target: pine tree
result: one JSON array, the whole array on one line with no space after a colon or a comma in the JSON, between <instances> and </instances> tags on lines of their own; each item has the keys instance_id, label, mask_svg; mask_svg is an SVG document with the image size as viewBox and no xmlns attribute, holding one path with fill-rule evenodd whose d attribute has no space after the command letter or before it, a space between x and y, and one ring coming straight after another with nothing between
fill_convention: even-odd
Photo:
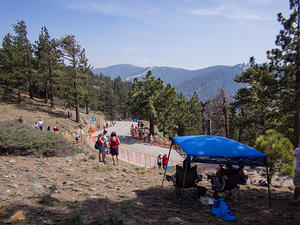
<instances>
[{"instance_id":1,"label":"pine tree","mask_svg":"<svg viewBox=\"0 0 300 225\"><path fill-rule=\"evenodd\" d=\"M30 98L33 99L33 53L31 44L27 37L27 28L24 21L19 21L17 24L13 25L15 36L12 37L13 43L13 47L14 45L16 56L15 54L16 65L17 77L22 78L17 82L19 83L24 82L24 78L28 83L28 87ZM20 94L21 90L19 90L19 103L20 101Z\"/></svg>"},{"instance_id":2,"label":"pine tree","mask_svg":"<svg viewBox=\"0 0 300 225\"><path fill-rule=\"evenodd\" d=\"M267 52L268 57L271 61L271 65L277 76L278 82L279 82L280 106L281 113L286 116L289 114L293 115L293 122L294 136L293 140L294 146L300 146L300 9L299 0L290 0L290 9L292 12L288 18L283 17L282 13L278 13L278 21L283 27L276 39L275 43L278 47Z\"/></svg>"},{"instance_id":3,"label":"pine tree","mask_svg":"<svg viewBox=\"0 0 300 225\"><path fill-rule=\"evenodd\" d=\"M76 122L79 123L80 121L79 102L80 98L84 93L85 86L85 82L87 78L87 73L83 72L80 68L81 68L86 64L88 60L85 55L85 50L81 48L81 47L76 40L74 35L68 35L61 39L61 48L63 55L64 59L68 61L69 65L66 68L67 75L64 80L67 88L69 88L69 92L67 95L68 99L70 97L70 93L73 98L76 112ZM70 99L67 100L70 101Z\"/></svg>"},{"instance_id":4,"label":"pine tree","mask_svg":"<svg viewBox=\"0 0 300 225\"><path fill-rule=\"evenodd\" d=\"M159 130L163 132L164 135L172 136L176 136L178 128L178 124L176 118L176 114L178 113L178 109L176 108L177 98L177 94L174 87L173 87L169 84L167 84L161 91L160 97L158 98L156 103L157 111L157 122Z\"/></svg>"},{"instance_id":5,"label":"pine tree","mask_svg":"<svg viewBox=\"0 0 300 225\"><path fill-rule=\"evenodd\" d=\"M158 100L160 97L161 92L163 88L163 82L160 78L156 79L153 77L151 71L148 72L142 81L135 79L133 84L132 89L129 94L129 100L130 110L133 115L146 120L150 121L150 133L154 136L154 126L157 121L158 115L157 106Z\"/></svg>"},{"instance_id":6,"label":"pine tree","mask_svg":"<svg viewBox=\"0 0 300 225\"><path fill-rule=\"evenodd\" d=\"M59 41L55 39L51 39L51 38L46 27L43 27L41 30L38 41L36 41L34 47L38 70L40 75L41 75L40 79L44 82L44 91L45 103L47 103L49 94L48 96L49 91L50 91L51 107L54 108L54 89L55 81L57 78L57 74L55 70L57 70L59 61L61 55L58 49ZM49 82L50 84L50 90L49 88Z\"/></svg>"},{"instance_id":7,"label":"pine tree","mask_svg":"<svg viewBox=\"0 0 300 225\"><path fill-rule=\"evenodd\" d=\"M234 97L235 101L232 105L234 107L237 114L235 118L235 122L238 129L238 140L246 142L248 144L253 145L256 138L260 135L264 134L266 130L277 127L276 120L278 117L277 113L279 109L277 106L278 92L278 82L275 74L267 63L258 66L253 57L250 60L250 67L240 75L235 78L235 81L248 84L248 87L239 90Z\"/></svg>"},{"instance_id":8,"label":"pine tree","mask_svg":"<svg viewBox=\"0 0 300 225\"><path fill-rule=\"evenodd\" d=\"M12 88L16 88L18 79L14 79L15 67L14 69L15 61L15 53L16 55L15 49L13 45L12 34L8 34L3 37L2 47L0 50L0 77L1 85L5 86L6 92L11 92Z\"/></svg>"}]
</instances>

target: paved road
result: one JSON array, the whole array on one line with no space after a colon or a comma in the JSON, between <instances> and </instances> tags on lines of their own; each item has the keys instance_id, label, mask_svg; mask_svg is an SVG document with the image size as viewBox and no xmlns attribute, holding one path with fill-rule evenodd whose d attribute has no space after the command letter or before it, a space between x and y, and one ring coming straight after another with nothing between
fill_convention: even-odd
<instances>
[{"instance_id":1,"label":"paved road","mask_svg":"<svg viewBox=\"0 0 300 225\"><path fill-rule=\"evenodd\" d=\"M144 143L131 137L130 134L130 129L132 122L124 121L117 121L115 126L108 128L108 132L109 136L112 131L115 131L117 135L120 138L121 146L119 146L128 150L138 152L142 152L156 157L159 153L168 154L169 150L169 149L156 146L153 146L147 143ZM181 162L183 159L176 151L172 150L170 156L170 160L175 161ZM97 136L100 132L96 132L93 136Z\"/></svg>"}]
</instances>

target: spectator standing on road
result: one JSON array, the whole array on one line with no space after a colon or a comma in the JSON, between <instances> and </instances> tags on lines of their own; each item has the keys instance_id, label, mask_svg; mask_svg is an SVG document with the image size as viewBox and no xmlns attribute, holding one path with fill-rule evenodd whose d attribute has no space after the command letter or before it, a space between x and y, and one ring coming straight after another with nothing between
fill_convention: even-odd
<instances>
[{"instance_id":1,"label":"spectator standing on road","mask_svg":"<svg viewBox=\"0 0 300 225\"><path fill-rule=\"evenodd\" d=\"M162 153L160 153L157 157L157 164L159 168L161 168L162 158Z\"/></svg>"},{"instance_id":2,"label":"spectator standing on road","mask_svg":"<svg viewBox=\"0 0 300 225\"><path fill-rule=\"evenodd\" d=\"M77 133L75 138L77 145L79 140L79 135Z\"/></svg>"},{"instance_id":3,"label":"spectator standing on road","mask_svg":"<svg viewBox=\"0 0 300 225\"><path fill-rule=\"evenodd\" d=\"M118 161L119 161L118 157L119 153L119 149L120 141L118 137L116 136L116 132L112 132L111 135L109 143L110 148L110 152L112 156L113 164L115 165L119 163Z\"/></svg>"},{"instance_id":4,"label":"spectator standing on road","mask_svg":"<svg viewBox=\"0 0 300 225\"><path fill-rule=\"evenodd\" d=\"M294 195L291 201L293 205L300 205L300 200L298 199L300 195L300 146L298 146L294 151L294 155L296 158L296 166L295 166L293 182L295 187L294 194Z\"/></svg>"},{"instance_id":5,"label":"spectator standing on road","mask_svg":"<svg viewBox=\"0 0 300 225\"><path fill-rule=\"evenodd\" d=\"M165 169L167 169L168 159L167 153L166 155L165 153L163 157L162 158L162 162L164 170Z\"/></svg>"},{"instance_id":6,"label":"spectator standing on road","mask_svg":"<svg viewBox=\"0 0 300 225\"><path fill-rule=\"evenodd\" d=\"M70 112L69 115L69 119L72 119L72 112Z\"/></svg>"}]
</instances>

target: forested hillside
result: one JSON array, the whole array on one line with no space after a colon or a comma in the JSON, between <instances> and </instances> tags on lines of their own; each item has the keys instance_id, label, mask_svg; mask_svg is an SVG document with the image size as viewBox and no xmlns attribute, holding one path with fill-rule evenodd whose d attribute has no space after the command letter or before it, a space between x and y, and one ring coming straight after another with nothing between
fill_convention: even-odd
<instances>
[{"instance_id":1,"label":"forested hillside","mask_svg":"<svg viewBox=\"0 0 300 225\"><path fill-rule=\"evenodd\" d=\"M197 93L200 99L205 100L214 97L217 93L218 89L223 88L229 96L233 96L237 90L244 86L235 82L234 81L234 76L241 74L245 70L246 66L245 64L239 64L234 66L215 66L197 70L190 70L178 68L166 67L148 67L144 68L131 65L116 65L104 68L93 69L93 73L99 73L112 77L121 76L119 77L125 80L132 81L136 78L141 79L147 75L147 71L151 70L152 74L155 78L159 78L164 81L165 85L169 83L173 86L175 86L178 93L183 93L183 95L189 98L195 93Z\"/></svg>"},{"instance_id":2,"label":"forested hillside","mask_svg":"<svg viewBox=\"0 0 300 225\"><path fill-rule=\"evenodd\" d=\"M211 67L197 71L199 75L191 79L185 81L177 86L176 85L176 89L179 93L183 93L186 97L190 98L196 92L201 100L206 100L213 97L217 93L219 89L224 88L226 93L229 97L233 97L237 90L245 86L245 85L234 82L235 75L240 75L245 69L245 64L240 64L235 66L217 66Z\"/></svg>"}]
</instances>

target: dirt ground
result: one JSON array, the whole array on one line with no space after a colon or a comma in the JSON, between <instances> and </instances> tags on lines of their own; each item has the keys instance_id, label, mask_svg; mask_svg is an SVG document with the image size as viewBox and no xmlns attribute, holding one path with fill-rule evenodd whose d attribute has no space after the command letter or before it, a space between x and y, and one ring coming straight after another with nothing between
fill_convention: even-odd
<instances>
[{"instance_id":1,"label":"dirt ground","mask_svg":"<svg viewBox=\"0 0 300 225\"><path fill-rule=\"evenodd\" d=\"M186 197L183 201L173 203L173 185L165 180L163 189L161 187L163 170L156 168L145 169L122 162L114 167L109 156L107 165L98 162L97 152L82 141L78 145L84 152L73 156L63 157L40 158L17 156L0 156L0 224L120 224L250 224L289 224L293 225L300 224L300 207L293 206L289 202L292 195L292 187L288 186L271 188L272 200L272 209L269 208L267 188L250 184L241 187L239 202L230 198L225 198L231 210L235 211L237 222L227 222L210 215L209 207L200 203L193 196L193 190L185 191ZM65 136L74 142L73 136L77 132L78 126L74 121L66 119L67 109L58 108L53 111L41 101L29 102L21 106L0 103L0 120L17 119L21 113L26 123L33 125L40 117L45 124L58 125ZM82 114L86 132L92 124L89 120L89 116ZM210 188L209 182L204 178L200 185Z\"/></svg>"},{"instance_id":2,"label":"dirt ground","mask_svg":"<svg viewBox=\"0 0 300 225\"><path fill-rule=\"evenodd\" d=\"M168 222L170 218L190 224L300 224L300 208L289 204L292 191L288 188L272 188L272 210L269 209L267 188L251 185L241 186L239 201L225 198L230 207L234 211L237 218L237 222L225 222L210 215L208 206L200 203L192 197L193 191L185 191L187 196L184 201L173 203L173 186L166 181L162 190L161 187L163 170L156 168L145 169L140 167L136 167L122 162L117 166L113 166L109 157L108 165L98 164L95 150L89 148L82 142L81 147L85 149L84 153L64 158L36 158L16 156L12 157L0 157L0 224L13 222L11 217L18 211L23 212L23 220L29 224L173 224ZM209 183L204 179L201 184L209 189Z\"/></svg>"}]
</instances>

